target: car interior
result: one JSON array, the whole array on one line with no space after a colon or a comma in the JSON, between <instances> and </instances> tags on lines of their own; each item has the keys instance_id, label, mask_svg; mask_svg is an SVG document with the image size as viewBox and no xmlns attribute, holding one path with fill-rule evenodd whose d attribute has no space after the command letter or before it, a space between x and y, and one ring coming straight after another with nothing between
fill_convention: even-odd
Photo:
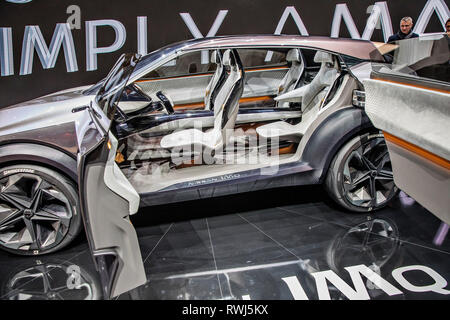
<instances>
[{"instance_id":1,"label":"car interior","mask_svg":"<svg viewBox=\"0 0 450 320\"><path fill-rule=\"evenodd\" d=\"M119 110L115 128L119 143L116 162L139 193L155 192L183 182L221 175L231 174L299 160L298 147L303 135L318 116L319 112L331 99L326 97L341 71L339 59L333 54L311 49L281 48L256 49L252 48L226 49L206 50L208 60L204 61L204 53L197 51L188 52L157 68L126 87L118 106Z\"/></svg>"}]
</instances>

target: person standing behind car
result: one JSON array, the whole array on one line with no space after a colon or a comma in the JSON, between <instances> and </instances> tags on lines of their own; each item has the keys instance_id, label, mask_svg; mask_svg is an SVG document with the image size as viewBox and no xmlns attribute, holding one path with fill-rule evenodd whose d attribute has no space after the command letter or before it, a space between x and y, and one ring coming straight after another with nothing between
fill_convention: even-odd
<instances>
[{"instance_id":1,"label":"person standing behind car","mask_svg":"<svg viewBox=\"0 0 450 320\"><path fill-rule=\"evenodd\" d=\"M388 42L392 42L400 40L414 38L419 37L419 35L415 33L412 32L413 20L411 17L405 17L401 19L400 24L400 30L395 34L389 37Z\"/></svg>"}]
</instances>

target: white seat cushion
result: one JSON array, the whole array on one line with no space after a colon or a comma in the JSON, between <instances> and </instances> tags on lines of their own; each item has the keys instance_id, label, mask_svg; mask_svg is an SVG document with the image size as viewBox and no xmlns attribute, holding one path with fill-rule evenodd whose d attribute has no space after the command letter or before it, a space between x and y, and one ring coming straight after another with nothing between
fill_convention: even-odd
<instances>
[{"instance_id":1,"label":"white seat cushion","mask_svg":"<svg viewBox=\"0 0 450 320\"><path fill-rule=\"evenodd\" d=\"M279 121L277 122L276 122L261 126L256 129L257 133L261 136L267 138L271 138L289 135L293 134L297 134L296 127L283 121Z\"/></svg>"},{"instance_id":2,"label":"white seat cushion","mask_svg":"<svg viewBox=\"0 0 450 320\"><path fill-rule=\"evenodd\" d=\"M311 124L317 117L320 103L320 98L319 101L311 108L306 111L302 116L301 122L295 125L292 125L284 121L280 121L261 126L256 129L257 133L261 136L267 138L271 138L285 136L294 135L302 137Z\"/></svg>"},{"instance_id":3,"label":"white seat cushion","mask_svg":"<svg viewBox=\"0 0 450 320\"><path fill-rule=\"evenodd\" d=\"M211 130L206 132L193 128L191 129L183 130L175 132L169 135L164 136L161 140L160 144L162 148L173 148L194 145L201 145L211 149L215 149L221 146L222 142L220 131L216 130Z\"/></svg>"}]
</instances>

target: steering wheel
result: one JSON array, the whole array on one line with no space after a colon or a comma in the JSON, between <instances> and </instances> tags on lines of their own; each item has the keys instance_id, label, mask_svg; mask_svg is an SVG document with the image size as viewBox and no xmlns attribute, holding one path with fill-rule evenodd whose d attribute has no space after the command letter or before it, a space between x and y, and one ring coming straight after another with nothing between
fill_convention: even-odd
<instances>
[{"instance_id":1,"label":"steering wheel","mask_svg":"<svg viewBox=\"0 0 450 320\"><path fill-rule=\"evenodd\" d=\"M161 101L168 114L173 114L174 112L174 104L171 98L161 91L157 91L156 95Z\"/></svg>"},{"instance_id":2,"label":"steering wheel","mask_svg":"<svg viewBox=\"0 0 450 320\"><path fill-rule=\"evenodd\" d=\"M128 117L123 110L119 107L117 103L114 104L116 109L115 110L117 115L124 121L128 120Z\"/></svg>"},{"instance_id":3,"label":"steering wheel","mask_svg":"<svg viewBox=\"0 0 450 320\"><path fill-rule=\"evenodd\" d=\"M152 101L151 97L144 93L136 84L132 83L124 88L121 95L120 99L114 105L116 109L116 115L122 119L121 121L125 121L134 116L138 115L150 105ZM136 110L130 112L126 112L122 110L119 106L119 102L124 101L124 102L129 101L134 101L134 100L138 101L142 101L149 104Z\"/></svg>"}]
</instances>

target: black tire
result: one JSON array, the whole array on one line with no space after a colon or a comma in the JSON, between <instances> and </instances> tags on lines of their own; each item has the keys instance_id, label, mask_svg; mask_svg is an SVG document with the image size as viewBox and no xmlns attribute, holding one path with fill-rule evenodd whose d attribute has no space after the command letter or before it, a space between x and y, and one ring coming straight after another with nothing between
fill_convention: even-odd
<instances>
[{"instance_id":1,"label":"black tire","mask_svg":"<svg viewBox=\"0 0 450 320\"><path fill-rule=\"evenodd\" d=\"M82 227L82 222L76 184L61 174L48 168L36 165L21 164L5 167L0 170L0 249L19 255L42 255L57 251L65 247L76 238ZM23 235L27 233L27 238Z\"/></svg>"},{"instance_id":2,"label":"black tire","mask_svg":"<svg viewBox=\"0 0 450 320\"><path fill-rule=\"evenodd\" d=\"M394 184L391 165L387 147L382 133L368 133L357 136L350 140L338 151L330 165L327 174L324 185L326 190L333 200L344 208L353 212L364 213L383 208L395 197L398 192L398 188ZM363 179L360 182L356 183L359 179Z\"/></svg>"}]
</instances>

